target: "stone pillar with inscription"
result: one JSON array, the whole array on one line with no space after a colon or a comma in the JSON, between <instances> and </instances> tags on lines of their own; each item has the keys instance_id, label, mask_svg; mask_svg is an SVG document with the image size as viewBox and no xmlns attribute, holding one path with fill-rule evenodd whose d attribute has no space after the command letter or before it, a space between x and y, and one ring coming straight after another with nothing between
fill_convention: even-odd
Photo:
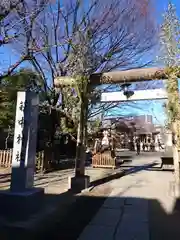
<instances>
[{"instance_id":1,"label":"stone pillar with inscription","mask_svg":"<svg viewBox=\"0 0 180 240\"><path fill-rule=\"evenodd\" d=\"M16 114L14 136L13 151L12 166L11 183L10 190L4 191L0 191L0 200L2 208L0 212L0 215L6 215L6 217L12 217L18 219L22 219L26 218L31 214L37 211L42 204L44 192L44 190L39 188L33 188L34 182L35 161L36 157L36 148L37 132L38 110L39 101L38 94L33 92L27 91L18 92L17 97Z\"/></svg>"}]
</instances>

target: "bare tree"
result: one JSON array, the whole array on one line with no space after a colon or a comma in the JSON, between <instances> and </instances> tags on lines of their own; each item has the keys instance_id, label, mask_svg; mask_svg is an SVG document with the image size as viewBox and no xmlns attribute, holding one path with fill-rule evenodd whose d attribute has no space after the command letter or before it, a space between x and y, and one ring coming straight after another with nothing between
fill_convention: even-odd
<instances>
[{"instance_id":1,"label":"bare tree","mask_svg":"<svg viewBox=\"0 0 180 240\"><path fill-rule=\"evenodd\" d=\"M50 109L50 113L52 116L52 126L51 140L55 132L55 123L54 119L59 101L60 94L55 91L54 85L56 77L71 75L76 77L77 81L75 90L79 100L77 107L82 110L82 104L88 104L87 99L93 108L97 89L87 89L89 77L92 73L104 71L110 71L114 69L121 69L123 70L146 65L150 61L142 63L140 61L143 55L150 51L156 42L156 28L152 12L152 6L151 1L137 0L93 0L89 1L81 0L60 0L48 4L48 6L41 11L37 10L37 1L33 4L22 4L21 11L17 11L18 19L22 19L12 28L20 34L11 45L20 53L20 59L27 60L41 76L44 82L44 90L47 94L46 96ZM63 85L59 85L62 99L60 109L66 113L65 102L67 101L66 90ZM107 109L111 106L111 103L107 105Z\"/></svg>"},{"instance_id":2,"label":"bare tree","mask_svg":"<svg viewBox=\"0 0 180 240\"><path fill-rule=\"evenodd\" d=\"M78 44L80 45L85 44L85 37L88 42L89 51L92 59L89 58L90 66L86 66L91 73L98 71L109 71L116 68L127 69L142 66L139 61L144 54L150 50L155 43L155 24L151 13L152 7L150 1L130 0L115 0L111 1L105 0L91 0L87 5L86 1L73 0L59 1L49 3L42 13L38 8L45 4L45 0L36 5L40 1L35 1L35 4L30 3L22 4L21 11L18 11L18 16L21 21L15 24L14 28L22 35L12 44L22 55L28 55L30 61L36 69L44 77L44 81L52 84L53 87L55 77L69 74L68 72L69 58L74 46Z\"/></svg>"},{"instance_id":3,"label":"bare tree","mask_svg":"<svg viewBox=\"0 0 180 240\"><path fill-rule=\"evenodd\" d=\"M19 41L22 37L21 25L25 22L30 22L39 15L40 12L45 9L46 5L47 7L48 0L39 0L41 1L35 0L2 0L0 4L0 46L9 45L13 45L16 40ZM15 69L21 65L24 61L29 60L29 52L27 51L22 51L22 48L19 54L19 59L11 65L0 75L0 79L1 79L11 74ZM29 29L25 27L26 34L29 34Z\"/></svg>"}]
</instances>

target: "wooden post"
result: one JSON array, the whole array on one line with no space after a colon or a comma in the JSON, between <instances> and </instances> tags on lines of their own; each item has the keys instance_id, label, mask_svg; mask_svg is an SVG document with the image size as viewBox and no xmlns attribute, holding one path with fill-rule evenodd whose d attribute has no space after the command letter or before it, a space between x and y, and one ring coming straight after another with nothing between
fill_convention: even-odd
<instances>
[{"instance_id":1,"label":"wooden post","mask_svg":"<svg viewBox=\"0 0 180 240\"><path fill-rule=\"evenodd\" d=\"M179 143L178 139L179 140L177 136L178 136L178 120L177 120L172 123L173 139L173 143L172 147L173 153L174 169L175 183L175 196L178 197L180 196L180 177L179 160L179 154L178 150L179 146L178 141Z\"/></svg>"}]
</instances>

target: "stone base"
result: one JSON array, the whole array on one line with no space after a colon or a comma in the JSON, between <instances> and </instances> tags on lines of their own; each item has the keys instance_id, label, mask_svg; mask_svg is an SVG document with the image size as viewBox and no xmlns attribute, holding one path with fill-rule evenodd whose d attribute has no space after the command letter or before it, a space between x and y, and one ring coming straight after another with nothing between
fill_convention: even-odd
<instances>
[{"instance_id":1,"label":"stone base","mask_svg":"<svg viewBox=\"0 0 180 240\"><path fill-rule=\"evenodd\" d=\"M90 176L86 175L79 177L74 176L76 177L69 177L68 182L68 186L69 190L71 190L77 192L81 191L89 187L90 185Z\"/></svg>"},{"instance_id":2,"label":"stone base","mask_svg":"<svg viewBox=\"0 0 180 240\"><path fill-rule=\"evenodd\" d=\"M0 217L9 220L13 220L18 221L27 220L30 216L31 215L35 213L41 208L43 204L44 194L44 189L42 188L33 188L27 190L23 192L13 192L9 190L0 191Z\"/></svg>"}]
</instances>

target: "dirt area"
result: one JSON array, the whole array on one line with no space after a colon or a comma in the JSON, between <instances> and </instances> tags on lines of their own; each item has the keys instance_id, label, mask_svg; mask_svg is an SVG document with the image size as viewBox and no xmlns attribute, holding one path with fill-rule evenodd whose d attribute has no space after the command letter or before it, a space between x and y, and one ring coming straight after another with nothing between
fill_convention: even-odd
<instances>
[{"instance_id":1,"label":"dirt area","mask_svg":"<svg viewBox=\"0 0 180 240\"><path fill-rule=\"evenodd\" d=\"M67 191L68 187L68 178L74 176L74 169L65 169L63 170L59 170L51 172L44 174L35 174L34 179L34 187L39 187L44 188L46 194L61 194ZM92 184L96 183L98 180L102 181L102 179L115 174L121 171L121 169L115 169L117 170L98 168L86 167L85 172L85 174L90 176L90 180ZM11 178L10 169L6 169L0 168L0 190L8 189L10 185Z\"/></svg>"}]
</instances>

